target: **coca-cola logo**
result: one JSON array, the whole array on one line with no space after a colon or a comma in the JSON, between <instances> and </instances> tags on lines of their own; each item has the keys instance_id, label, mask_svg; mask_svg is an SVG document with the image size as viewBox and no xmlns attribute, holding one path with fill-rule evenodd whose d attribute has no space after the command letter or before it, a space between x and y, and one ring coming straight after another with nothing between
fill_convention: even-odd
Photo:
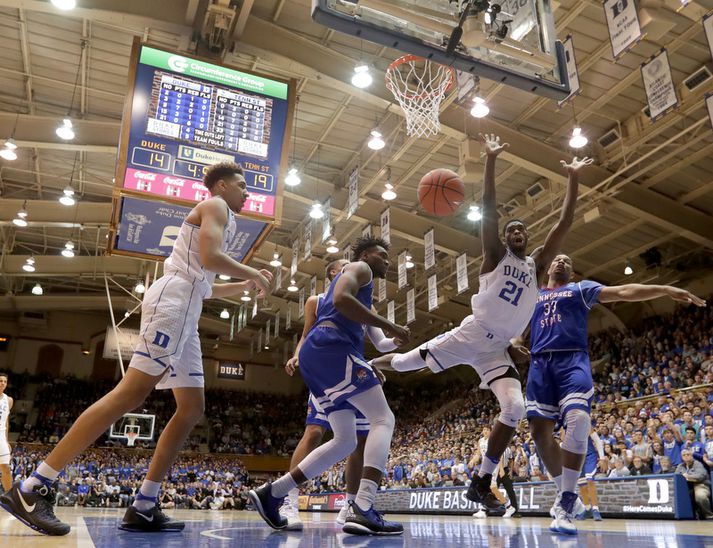
<instances>
[{"instance_id":1,"label":"coca-cola logo","mask_svg":"<svg viewBox=\"0 0 713 548\"><path fill-rule=\"evenodd\" d=\"M184 179L168 177L164 177L164 183L167 184L171 185L182 186L186 183Z\"/></svg>"},{"instance_id":2,"label":"coca-cola logo","mask_svg":"<svg viewBox=\"0 0 713 548\"><path fill-rule=\"evenodd\" d=\"M156 174L146 172L136 171L134 175L137 179L139 179L151 181L155 181L156 177Z\"/></svg>"}]
</instances>

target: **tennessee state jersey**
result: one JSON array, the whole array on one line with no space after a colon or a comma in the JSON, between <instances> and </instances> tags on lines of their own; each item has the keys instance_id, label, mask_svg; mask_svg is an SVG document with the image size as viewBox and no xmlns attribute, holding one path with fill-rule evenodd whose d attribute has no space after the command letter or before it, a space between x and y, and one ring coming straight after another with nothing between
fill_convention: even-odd
<instances>
[{"instance_id":1,"label":"tennessee state jersey","mask_svg":"<svg viewBox=\"0 0 713 548\"><path fill-rule=\"evenodd\" d=\"M338 281L343 273L339 273L330 284L329 289L325 295L318 299L317 315L315 323L315 327L324 322L331 322L337 326L350 340L360 351L363 351L364 343L364 325L347 318L336 309L333 302L333 293ZM356 297L359 302L368 309L371 310L372 305L373 283L373 277L369 282L361 287L357 293Z\"/></svg>"},{"instance_id":2,"label":"tennessee state jersey","mask_svg":"<svg viewBox=\"0 0 713 548\"><path fill-rule=\"evenodd\" d=\"M538 293L535 262L529 255L522 260L508 249L505 255L494 270L479 277L479 292L471 298L474 319L492 333L501 339L506 340L521 335L531 319Z\"/></svg>"},{"instance_id":3,"label":"tennessee state jersey","mask_svg":"<svg viewBox=\"0 0 713 548\"><path fill-rule=\"evenodd\" d=\"M588 316L591 309L597 302L600 291L604 286L596 282L585 280L577 283L570 283L564 286L552 289L544 288L540 290L531 323L531 350L532 354L560 351L588 351Z\"/></svg>"},{"instance_id":4,"label":"tennessee state jersey","mask_svg":"<svg viewBox=\"0 0 713 548\"><path fill-rule=\"evenodd\" d=\"M179 275L201 284L204 298L210 297L216 274L205 269L201 262L199 238L200 226L184 221L180 228L171 253L164 263L164 275ZM228 211L228 220L225 226L221 248L224 253L235 237L237 226L235 215L229 208L227 203L223 202Z\"/></svg>"}]
</instances>

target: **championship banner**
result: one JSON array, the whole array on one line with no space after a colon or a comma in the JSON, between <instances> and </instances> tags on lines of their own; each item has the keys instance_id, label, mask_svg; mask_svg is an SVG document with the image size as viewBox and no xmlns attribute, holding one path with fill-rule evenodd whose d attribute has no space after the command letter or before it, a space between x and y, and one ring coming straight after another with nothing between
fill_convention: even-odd
<instances>
[{"instance_id":1,"label":"championship banner","mask_svg":"<svg viewBox=\"0 0 713 548\"><path fill-rule=\"evenodd\" d=\"M437 278L436 274L434 274L428 278L428 308L429 312L437 308L438 306L437 283Z\"/></svg>"},{"instance_id":2,"label":"championship banner","mask_svg":"<svg viewBox=\"0 0 713 548\"><path fill-rule=\"evenodd\" d=\"M387 303L387 320L391 322L391 323L395 323L395 304L393 300Z\"/></svg>"},{"instance_id":3,"label":"championship banner","mask_svg":"<svg viewBox=\"0 0 713 548\"><path fill-rule=\"evenodd\" d=\"M435 265L434 235L434 229L432 228L424 234L424 269L427 271Z\"/></svg>"},{"instance_id":4,"label":"championship banner","mask_svg":"<svg viewBox=\"0 0 713 548\"><path fill-rule=\"evenodd\" d=\"M713 57L713 14L708 14L703 17L702 22L709 47L711 57Z\"/></svg>"},{"instance_id":5,"label":"championship banner","mask_svg":"<svg viewBox=\"0 0 713 548\"><path fill-rule=\"evenodd\" d=\"M397 269L398 275L398 289L400 290L407 286L407 280L406 257L407 253L408 252L404 251L398 255Z\"/></svg>"},{"instance_id":6,"label":"championship banner","mask_svg":"<svg viewBox=\"0 0 713 548\"><path fill-rule=\"evenodd\" d=\"M279 339L280 327L280 316L279 312L278 312L275 317L274 328L274 332L273 334L275 339Z\"/></svg>"},{"instance_id":7,"label":"championship banner","mask_svg":"<svg viewBox=\"0 0 713 548\"><path fill-rule=\"evenodd\" d=\"M275 280L274 290L276 290L281 289L283 281L282 278L282 267L280 266L275 268L274 280Z\"/></svg>"},{"instance_id":8,"label":"championship banner","mask_svg":"<svg viewBox=\"0 0 713 548\"><path fill-rule=\"evenodd\" d=\"M354 214L358 208L359 192L358 186L359 174L359 168L357 165L349 175L348 195L347 216L348 221Z\"/></svg>"},{"instance_id":9,"label":"championship banner","mask_svg":"<svg viewBox=\"0 0 713 548\"><path fill-rule=\"evenodd\" d=\"M362 237L367 238L371 237L372 235L372 226L371 224L367 224L362 231Z\"/></svg>"},{"instance_id":10,"label":"championship banner","mask_svg":"<svg viewBox=\"0 0 713 548\"><path fill-rule=\"evenodd\" d=\"M672 109L678 107L679 102L673 80L667 52L665 48L663 48L649 60L641 65L641 72L650 111L651 120L655 121Z\"/></svg>"},{"instance_id":11,"label":"championship banner","mask_svg":"<svg viewBox=\"0 0 713 548\"><path fill-rule=\"evenodd\" d=\"M291 312L291 307L289 301L288 303L286 312L285 329L290 331L291 327L291 323L292 319Z\"/></svg>"},{"instance_id":12,"label":"championship banner","mask_svg":"<svg viewBox=\"0 0 713 548\"><path fill-rule=\"evenodd\" d=\"M315 296L317 293L317 276L315 275L311 277L310 282L310 296Z\"/></svg>"},{"instance_id":13,"label":"championship banner","mask_svg":"<svg viewBox=\"0 0 713 548\"><path fill-rule=\"evenodd\" d=\"M294 277L297 272L298 268L299 254L299 250L300 244L299 239L295 239L292 244L292 260L290 269L291 277L295 278Z\"/></svg>"},{"instance_id":14,"label":"championship banner","mask_svg":"<svg viewBox=\"0 0 713 548\"><path fill-rule=\"evenodd\" d=\"M689 519L694 516L685 478L681 475L665 474L666 475L644 476L595 480L599 497L599 510L605 518L656 519ZM374 507L379 511L391 514L407 513L416 514L471 515L481 507L466 498L467 487L442 487L433 488L394 490L390 489L377 491ZM557 492L553 482L514 483L514 487L520 513L529 516L546 516L555 499ZM323 511L338 511L339 501L335 498L342 494L325 493L316 496L312 494L304 510ZM330 497L335 497L334 504L330 504Z\"/></svg>"},{"instance_id":15,"label":"championship banner","mask_svg":"<svg viewBox=\"0 0 713 548\"><path fill-rule=\"evenodd\" d=\"M465 252L457 257L456 262L457 288L458 295L469 289L468 273L467 268L467 257Z\"/></svg>"},{"instance_id":16,"label":"championship banner","mask_svg":"<svg viewBox=\"0 0 713 548\"><path fill-rule=\"evenodd\" d=\"M271 326L272 322L269 318L266 323L265 332L265 344L269 343L271 335L272 325Z\"/></svg>"},{"instance_id":17,"label":"championship banner","mask_svg":"<svg viewBox=\"0 0 713 548\"><path fill-rule=\"evenodd\" d=\"M415 289L411 288L407 293L407 319L406 323L409 324L415 321Z\"/></svg>"},{"instance_id":18,"label":"championship banner","mask_svg":"<svg viewBox=\"0 0 713 548\"><path fill-rule=\"evenodd\" d=\"M322 221L322 233L321 242L324 242L329 239L332 234L331 217L331 197L323 204L323 209L324 215Z\"/></svg>"},{"instance_id":19,"label":"championship banner","mask_svg":"<svg viewBox=\"0 0 713 548\"><path fill-rule=\"evenodd\" d=\"M377 302L383 302L386 298L386 285L387 287L386 279L382 278L379 278L377 284L378 291L377 296Z\"/></svg>"},{"instance_id":20,"label":"championship banner","mask_svg":"<svg viewBox=\"0 0 713 548\"><path fill-rule=\"evenodd\" d=\"M299 293L298 315L298 318L302 319L304 315L305 293L305 288L304 286L300 288Z\"/></svg>"},{"instance_id":21,"label":"championship banner","mask_svg":"<svg viewBox=\"0 0 713 548\"><path fill-rule=\"evenodd\" d=\"M220 360L218 364L217 378L235 380L245 380L245 365L239 362L229 361L224 361Z\"/></svg>"},{"instance_id":22,"label":"championship banner","mask_svg":"<svg viewBox=\"0 0 713 548\"><path fill-rule=\"evenodd\" d=\"M713 93L710 93L706 94L706 103L710 120L711 124L711 127L713 127Z\"/></svg>"},{"instance_id":23,"label":"championship banner","mask_svg":"<svg viewBox=\"0 0 713 548\"><path fill-rule=\"evenodd\" d=\"M109 325L106 330L105 339L102 358L107 359L118 359L119 351L124 362L131 360L134 350L140 339L139 330L130 328L121 327L117 327L115 332L113 326Z\"/></svg>"},{"instance_id":24,"label":"championship banner","mask_svg":"<svg viewBox=\"0 0 713 548\"><path fill-rule=\"evenodd\" d=\"M236 320L236 314L232 313L230 317L230 318L229 341L233 341L235 336Z\"/></svg>"},{"instance_id":25,"label":"championship banner","mask_svg":"<svg viewBox=\"0 0 713 548\"><path fill-rule=\"evenodd\" d=\"M304 244L304 249L303 260L307 261L311 258L312 235L312 222L311 220L306 223L303 234Z\"/></svg>"},{"instance_id":26,"label":"championship banner","mask_svg":"<svg viewBox=\"0 0 713 548\"><path fill-rule=\"evenodd\" d=\"M565 99L558 101L558 105L561 107L571 99L580 93L581 87L576 60L572 36L568 35L563 43L566 65L570 88L570 94Z\"/></svg>"},{"instance_id":27,"label":"championship banner","mask_svg":"<svg viewBox=\"0 0 713 548\"><path fill-rule=\"evenodd\" d=\"M251 319L254 319L257 315L258 311L258 307L257 298L255 299L254 300L251 315Z\"/></svg>"},{"instance_id":28,"label":"championship banner","mask_svg":"<svg viewBox=\"0 0 713 548\"><path fill-rule=\"evenodd\" d=\"M615 60L622 54L629 50L636 43L641 39L642 35L636 4L634 0L604 0L604 8L612 49L613 56Z\"/></svg>"},{"instance_id":29,"label":"championship banner","mask_svg":"<svg viewBox=\"0 0 713 548\"><path fill-rule=\"evenodd\" d=\"M381 228L381 237L386 243L390 243L390 208L386 208L381 214L380 222Z\"/></svg>"}]
</instances>

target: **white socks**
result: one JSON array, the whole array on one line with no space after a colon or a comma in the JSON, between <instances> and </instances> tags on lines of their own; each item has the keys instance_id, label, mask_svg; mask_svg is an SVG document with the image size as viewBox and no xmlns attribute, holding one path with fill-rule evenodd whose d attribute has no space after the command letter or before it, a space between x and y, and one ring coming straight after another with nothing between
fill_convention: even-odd
<instances>
[{"instance_id":1,"label":"white socks","mask_svg":"<svg viewBox=\"0 0 713 548\"><path fill-rule=\"evenodd\" d=\"M556 486L558 494L562 492L562 474L561 474L557 476L552 476L552 479Z\"/></svg>"},{"instance_id":2,"label":"white socks","mask_svg":"<svg viewBox=\"0 0 713 548\"><path fill-rule=\"evenodd\" d=\"M299 504L299 489L296 487L289 491L287 496L290 503L294 508L297 508Z\"/></svg>"},{"instance_id":3,"label":"white socks","mask_svg":"<svg viewBox=\"0 0 713 548\"><path fill-rule=\"evenodd\" d=\"M55 482L59 474L59 472L50 467L44 461L39 464L37 468L30 476L30 477L23 481L20 488L22 492L31 493L35 487L43 484L49 487Z\"/></svg>"},{"instance_id":4,"label":"white socks","mask_svg":"<svg viewBox=\"0 0 713 548\"><path fill-rule=\"evenodd\" d=\"M569 492L576 493L576 488L580 473L580 471L572 469L565 467L562 468L561 485L561 492Z\"/></svg>"},{"instance_id":5,"label":"white socks","mask_svg":"<svg viewBox=\"0 0 713 548\"><path fill-rule=\"evenodd\" d=\"M292 490L298 488L296 483L289 472L271 484L271 495L276 498L283 498L289 494Z\"/></svg>"},{"instance_id":6,"label":"white socks","mask_svg":"<svg viewBox=\"0 0 713 548\"><path fill-rule=\"evenodd\" d=\"M478 474L479 477L484 477L485 475L492 474L496 469L499 463L499 458L494 461L486 455L484 455L481 464Z\"/></svg>"},{"instance_id":7,"label":"white socks","mask_svg":"<svg viewBox=\"0 0 713 548\"><path fill-rule=\"evenodd\" d=\"M156 505L161 483L150 480L144 479L135 499L132 505L140 511L148 511Z\"/></svg>"},{"instance_id":8,"label":"white socks","mask_svg":"<svg viewBox=\"0 0 713 548\"><path fill-rule=\"evenodd\" d=\"M360 487L355 499L356 504L358 505L360 509L365 511L370 509L373 505L378 487L374 481L362 478L360 482Z\"/></svg>"},{"instance_id":9,"label":"white socks","mask_svg":"<svg viewBox=\"0 0 713 548\"><path fill-rule=\"evenodd\" d=\"M346 493L346 498L347 502L354 501L355 501L357 495L355 494L350 493Z\"/></svg>"}]
</instances>

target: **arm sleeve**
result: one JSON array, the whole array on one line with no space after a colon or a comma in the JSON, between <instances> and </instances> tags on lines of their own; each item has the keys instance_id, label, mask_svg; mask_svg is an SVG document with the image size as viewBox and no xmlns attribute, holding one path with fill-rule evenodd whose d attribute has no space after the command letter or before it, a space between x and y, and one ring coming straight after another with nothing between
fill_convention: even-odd
<instances>
[{"instance_id":1,"label":"arm sleeve","mask_svg":"<svg viewBox=\"0 0 713 548\"><path fill-rule=\"evenodd\" d=\"M582 298L587 308L592 308L598 301L599 294L604 286L602 284L589 280L582 280L579 284Z\"/></svg>"},{"instance_id":2,"label":"arm sleeve","mask_svg":"<svg viewBox=\"0 0 713 548\"><path fill-rule=\"evenodd\" d=\"M379 328L372 326L367 326L367 334L376 349L381 352L387 352L395 349L398 347L394 342L393 338L389 338L385 337L383 331Z\"/></svg>"}]
</instances>

